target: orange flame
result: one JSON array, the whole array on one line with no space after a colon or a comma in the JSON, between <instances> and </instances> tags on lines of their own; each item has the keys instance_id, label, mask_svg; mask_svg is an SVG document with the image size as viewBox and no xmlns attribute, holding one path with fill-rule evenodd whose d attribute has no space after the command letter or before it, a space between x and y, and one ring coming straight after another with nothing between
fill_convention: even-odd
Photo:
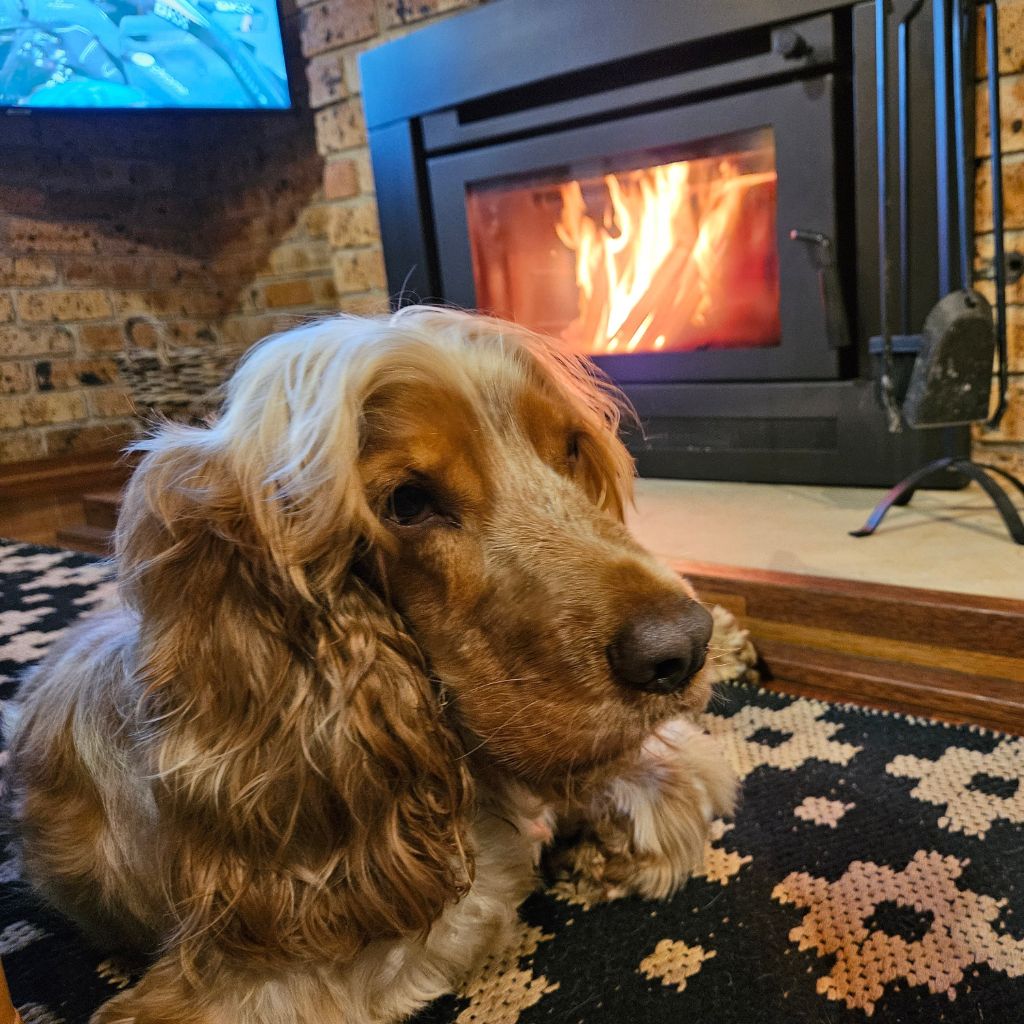
<instances>
[{"instance_id":1,"label":"orange flame","mask_svg":"<svg viewBox=\"0 0 1024 1024\"><path fill-rule=\"evenodd\" d=\"M591 354L687 351L704 348L776 345L780 340L778 256L776 246L776 177L771 133L759 130L729 155L703 157L553 183L544 178L512 185L505 181L469 187L467 208L477 301L482 308L546 333L563 335L580 352Z\"/></svg>"},{"instance_id":2,"label":"orange flame","mask_svg":"<svg viewBox=\"0 0 1024 1024\"><path fill-rule=\"evenodd\" d=\"M742 173L732 159L682 161L561 185L562 213L554 229L561 243L575 254L579 313L562 334L584 352L607 353L697 348L704 344L772 344L778 341L778 287L775 251L775 170Z\"/></svg>"}]
</instances>

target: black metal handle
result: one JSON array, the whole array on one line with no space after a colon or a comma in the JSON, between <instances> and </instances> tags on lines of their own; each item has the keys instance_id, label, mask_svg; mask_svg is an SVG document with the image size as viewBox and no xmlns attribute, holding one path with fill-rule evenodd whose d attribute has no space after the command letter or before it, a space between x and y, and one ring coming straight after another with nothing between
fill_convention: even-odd
<instances>
[{"instance_id":1,"label":"black metal handle","mask_svg":"<svg viewBox=\"0 0 1024 1024\"><path fill-rule=\"evenodd\" d=\"M788 233L791 240L806 243L812 246L815 260L818 270L820 296L825 316L826 332L830 348L837 349L849 346L850 338L841 286L839 279L834 247L832 240L822 233L800 229L793 229Z\"/></svg>"}]
</instances>

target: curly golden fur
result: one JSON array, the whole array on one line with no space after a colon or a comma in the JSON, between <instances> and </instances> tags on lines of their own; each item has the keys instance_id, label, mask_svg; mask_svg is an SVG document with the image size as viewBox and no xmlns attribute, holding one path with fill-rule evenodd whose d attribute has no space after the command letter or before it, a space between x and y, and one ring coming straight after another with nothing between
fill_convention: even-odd
<instances>
[{"instance_id":1,"label":"curly golden fur","mask_svg":"<svg viewBox=\"0 0 1024 1024\"><path fill-rule=\"evenodd\" d=\"M688 600L693 592L631 539L621 520L631 497L632 464L619 439L616 395L580 360L508 323L422 306L376 320L334 318L269 339L249 353L231 382L223 416L206 429L168 425L138 447L145 453L128 489L116 540L123 609L89 620L38 668L12 741L10 774L27 871L38 888L100 944L153 958L141 981L97 1011L95 1024L373 1024L400 1019L453 985L504 939L558 817L583 837L572 865L604 888L664 897L699 863L708 820L732 805L733 780L708 739L685 723L708 699L707 669L679 693L648 693L618 685L609 672L609 640L635 609Z\"/></svg>"}]
</instances>

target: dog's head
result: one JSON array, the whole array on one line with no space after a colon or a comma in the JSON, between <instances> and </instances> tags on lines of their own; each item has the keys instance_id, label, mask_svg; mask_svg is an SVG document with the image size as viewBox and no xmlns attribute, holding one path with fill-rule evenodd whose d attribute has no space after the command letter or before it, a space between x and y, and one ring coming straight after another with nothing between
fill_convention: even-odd
<instances>
[{"instance_id":1,"label":"dog's head","mask_svg":"<svg viewBox=\"0 0 1024 1024\"><path fill-rule=\"evenodd\" d=\"M168 799L185 805L202 795L198 777L224 788L218 802L264 818L269 847L331 826L362 837L347 854L367 889L389 889L367 918L367 935L390 914L394 930L425 926L464 876L466 853L457 822L468 801L467 750L536 787L609 762L637 746L659 720L707 702L702 666L712 621L684 583L639 547L621 523L631 496L632 463L619 438L616 398L583 361L508 324L441 309L409 308L383 320L328 320L269 340L251 351L232 380L224 415L209 429L169 427L151 440L129 492L118 537L124 589L143 619L142 671L162 715L181 725L181 736L165 744L163 774L184 780ZM321 784L343 803L342 820L315 823L307 808L292 806Z\"/></svg>"},{"instance_id":2,"label":"dog's head","mask_svg":"<svg viewBox=\"0 0 1024 1024\"><path fill-rule=\"evenodd\" d=\"M621 522L632 497L632 461L618 437L617 398L584 363L542 339L496 322L444 311L414 310L399 315L390 328L399 334L392 352L384 353L360 401L364 422L355 470L373 528L366 530L383 590L406 622L433 671L453 697L455 715L487 755L536 785L636 748L659 718L704 706L709 692L700 675L712 619L676 574L665 569L634 541Z\"/></svg>"}]
</instances>

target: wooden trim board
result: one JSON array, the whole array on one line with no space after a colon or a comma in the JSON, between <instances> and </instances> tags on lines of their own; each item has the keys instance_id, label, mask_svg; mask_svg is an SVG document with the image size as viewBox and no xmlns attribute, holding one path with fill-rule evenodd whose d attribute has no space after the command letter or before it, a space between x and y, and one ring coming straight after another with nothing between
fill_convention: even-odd
<instances>
[{"instance_id":1,"label":"wooden trim board","mask_svg":"<svg viewBox=\"0 0 1024 1024\"><path fill-rule=\"evenodd\" d=\"M131 465L117 448L101 450L12 464L0 465L0 536L45 545L62 544L81 549L82 545L62 540L59 533L83 523L82 494L101 488L120 488L131 474ZM87 550L106 550L88 546Z\"/></svg>"},{"instance_id":2,"label":"wooden trim board","mask_svg":"<svg viewBox=\"0 0 1024 1024\"><path fill-rule=\"evenodd\" d=\"M131 465L121 447L110 447L82 453L0 465L0 499L12 500L77 490L86 490L121 486L131 474Z\"/></svg>"},{"instance_id":3,"label":"wooden trim board","mask_svg":"<svg viewBox=\"0 0 1024 1024\"><path fill-rule=\"evenodd\" d=\"M723 605L739 616L761 654L766 685L832 700L847 701L911 713L926 714L956 722L969 722L1024 734L1024 601L1010 600L677 560L673 567L689 578L704 601Z\"/></svg>"}]
</instances>

